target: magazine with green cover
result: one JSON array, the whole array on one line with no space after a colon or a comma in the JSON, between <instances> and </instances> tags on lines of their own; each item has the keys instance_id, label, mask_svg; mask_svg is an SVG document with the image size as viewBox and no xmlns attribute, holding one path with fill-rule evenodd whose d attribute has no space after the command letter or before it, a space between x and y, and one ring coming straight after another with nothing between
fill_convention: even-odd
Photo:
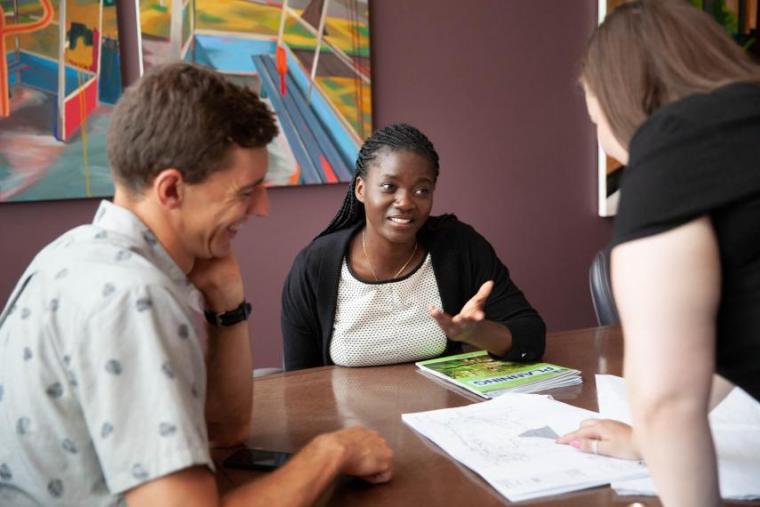
<instances>
[{"instance_id":1,"label":"magazine with green cover","mask_svg":"<svg viewBox=\"0 0 760 507\"><path fill-rule=\"evenodd\" d=\"M517 363L493 359L486 351L476 351L456 355L436 358L415 363L421 370L459 386L485 398L492 398L508 392L530 393L582 383L580 371L548 363Z\"/></svg>"}]
</instances>

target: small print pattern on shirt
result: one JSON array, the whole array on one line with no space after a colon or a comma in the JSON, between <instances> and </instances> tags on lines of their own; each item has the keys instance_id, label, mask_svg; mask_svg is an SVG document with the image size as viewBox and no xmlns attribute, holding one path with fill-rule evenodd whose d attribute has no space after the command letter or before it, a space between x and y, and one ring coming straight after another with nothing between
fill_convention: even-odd
<instances>
[{"instance_id":1,"label":"small print pattern on shirt","mask_svg":"<svg viewBox=\"0 0 760 507\"><path fill-rule=\"evenodd\" d=\"M77 505L110 506L123 504L123 492L149 480L199 463L214 467L209 455L204 415L206 377L203 348L201 295L138 218L129 211L103 201L92 224L70 230L39 253L23 275L0 318L0 505Z\"/></svg>"},{"instance_id":2,"label":"small print pattern on shirt","mask_svg":"<svg viewBox=\"0 0 760 507\"><path fill-rule=\"evenodd\" d=\"M441 300L429 253L423 263L414 273L400 280L376 283L366 283L356 279L344 259L339 283L337 307L330 350L331 360L339 366L372 366L415 361L438 356L445 350L447 341L446 336L428 312L428 304L441 309Z\"/></svg>"}]
</instances>

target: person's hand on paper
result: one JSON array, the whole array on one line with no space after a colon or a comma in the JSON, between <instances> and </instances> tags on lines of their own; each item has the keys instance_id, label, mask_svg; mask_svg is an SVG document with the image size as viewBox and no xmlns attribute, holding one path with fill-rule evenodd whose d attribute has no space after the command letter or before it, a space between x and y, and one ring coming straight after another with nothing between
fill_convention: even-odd
<instances>
[{"instance_id":1,"label":"person's hand on paper","mask_svg":"<svg viewBox=\"0 0 760 507\"><path fill-rule=\"evenodd\" d=\"M466 303L458 314L453 317L439 309L432 306L429 307L430 314L436 321L447 337L453 341L468 342L471 335L476 332L479 323L483 322L485 317L485 313L483 309L486 301L492 290L494 285L494 281L488 281L483 284L475 295Z\"/></svg>"},{"instance_id":2,"label":"person's hand on paper","mask_svg":"<svg viewBox=\"0 0 760 507\"><path fill-rule=\"evenodd\" d=\"M581 422L580 428L557 439L557 443L569 445L584 452L632 460L640 460L641 456L634 442L631 426L621 422L609 419L588 419Z\"/></svg>"}]
</instances>

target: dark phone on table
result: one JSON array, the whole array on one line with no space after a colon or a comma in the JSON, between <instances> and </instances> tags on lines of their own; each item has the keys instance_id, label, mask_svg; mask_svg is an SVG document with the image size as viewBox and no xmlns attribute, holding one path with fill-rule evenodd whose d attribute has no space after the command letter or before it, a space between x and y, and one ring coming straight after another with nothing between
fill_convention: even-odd
<instances>
[{"instance_id":1,"label":"dark phone on table","mask_svg":"<svg viewBox=\"0 0 760 507\"><path fill-rule=\"evenodd\" d=\"M255 449L243 448L238 450L228 457L223 463L225 467L255 470L272 471L285 463L292 455L292 453Z\"/></svg>"}]
</instances>

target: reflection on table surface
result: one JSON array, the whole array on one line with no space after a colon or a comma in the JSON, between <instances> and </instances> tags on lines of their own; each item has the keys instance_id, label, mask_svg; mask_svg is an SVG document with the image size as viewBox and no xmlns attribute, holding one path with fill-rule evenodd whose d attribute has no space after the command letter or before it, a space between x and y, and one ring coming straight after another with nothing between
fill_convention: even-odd
<instances>
[{"instance_id":1,"label":"reflection on table surface","mask_svg":"<svg viewBox=\"0 0 760 507\"><path fill-rule=\"evenodd\" d=\"M253 431L246 445L273 450L296 451L316 435L350 426L363 425L376 430L385 438L395 453L395 477L389 484L375 486L368 485L359 480L342 478L323 497L320 504L334 506L364 505L381 506L419 505L426 507L463 505L494 506L510 503L475 474L462 466L403 424L400 414L460 406L483 400L475 395L419 372L413 363L381 367L359 368L323 367L257 378L254 383ZM591 410L597 411L595 373L622 374L622 336L618 328L591 328L548 334L545 361L582 370L584 384L548 391L555 399ZM586 507L638 505L652 507L661 505L657 498L618 496L608 486L520 503L521 505ZM214 450L213 455L218 467L217 482L222 492L255 479L260 473L222 468L222 461L233 450ZM760 503L737 502L729 505L760 505Z\"/></svg>"}]
</instances>

